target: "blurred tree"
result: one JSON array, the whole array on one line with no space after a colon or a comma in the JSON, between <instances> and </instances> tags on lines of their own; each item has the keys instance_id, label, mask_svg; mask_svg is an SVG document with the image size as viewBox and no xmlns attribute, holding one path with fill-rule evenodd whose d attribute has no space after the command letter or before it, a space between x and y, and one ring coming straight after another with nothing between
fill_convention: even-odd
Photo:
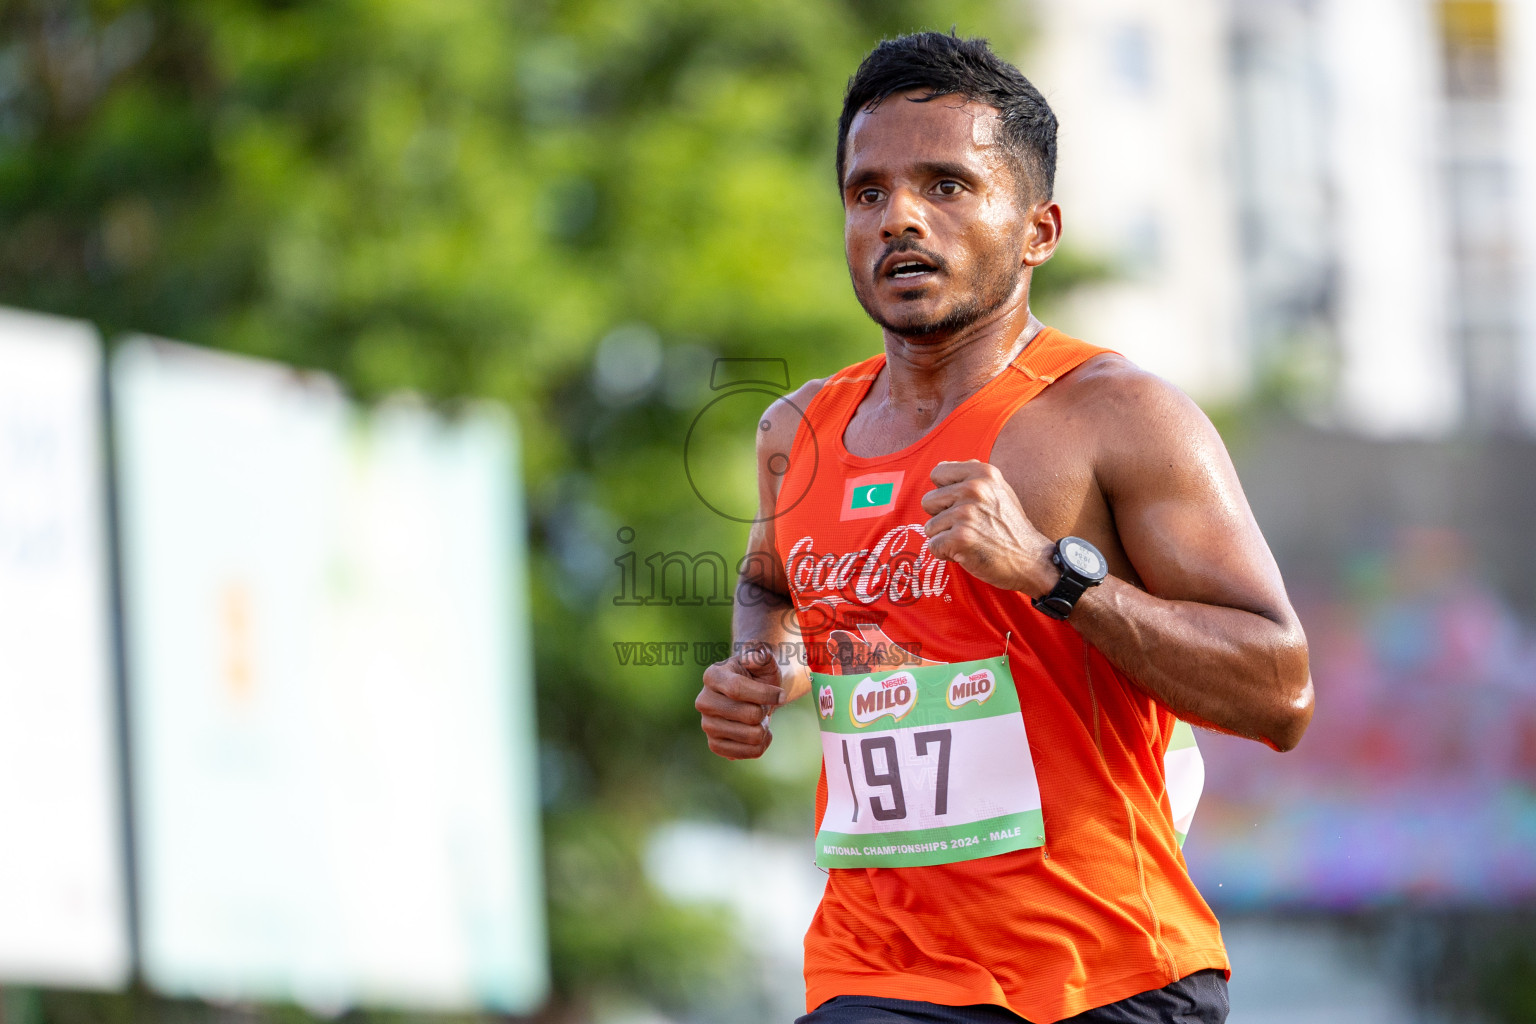
<instances>
[{"instance_id":1,"label":"blurred tree","mask_svg":"<svg viewBox=\"0 0 1536 1024\"><path fill-rule=\"evenodd\" d=\"M716 506L751 499L752 426L768 395L745 398L740 431L683 454L690 425L711 399L710 368L716 356L780 357L797 383L873 353L879 341L846 286L832 155L842 88L864 52L882 36L930 27L991 36L1004 53L1019 49L1016 3L947 3L940 18L915 0L95 0L8 0L0 15L0 303L93 318L106 332L143 331L331 370L364 397L406 387L433 396L483 395L512 403L523 425L535 535L535 605L553 955L561 1007L617 990L674 1008L735 963L720 918L676 909L654 892L643 868L643 845L655 825L685 816L807 832L815 752L792 774L719 763L706 752L691 705L700 669L690 647L680 668L621 665L616 642L724 640L729 609L721 604L622 604L618 558L675 552L738 557L746 528L708 509L688 484L706 479Z\"/></svg>"}]
</instances>

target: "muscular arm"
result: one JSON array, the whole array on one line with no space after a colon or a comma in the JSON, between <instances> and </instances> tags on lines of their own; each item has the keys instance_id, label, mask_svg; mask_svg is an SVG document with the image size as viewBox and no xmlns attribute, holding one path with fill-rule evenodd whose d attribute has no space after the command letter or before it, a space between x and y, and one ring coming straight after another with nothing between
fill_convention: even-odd
<instances>
[{"instance_id":1,"label":"muscular arm","mask_svg":"<svg viewBox=\"0 0 1536 1024\"><path fill-rule=\"evenodd\" d=\"M1100 454L1098 476L1122 545L1145 590L1112 576L1080 601L1069 621L1131 679L1184 719L1266 742L1279 751L1294 748L1313 716L1313 694L1305 635L1288 599L1277 567L1250 510L1225 447L1209 420L1190 400L1162 382L1144 378L1121 402L1123 419Z\"/></svg>"},{"instance_id":2,"label":"muscular arm","mask_svg":"<svg viewBox=\"0 0 1536 1024\"><path fill-rule=\"evenodd\" d=\"M738 646L756 641L767 643L776 651L783 651L786 644L800 641L788 585L776 543L775 512L779 490L789 466L794 440L807 404L825 382L816 379L774 403L766 411L760 423L756 446L759 512L750 528L747 551L737 589L732 621L733 642ZM782 682L787 692L786 700L795 700L810 690L809 672L802 652L796 657L779 659Z\"/></svg>"},{"instance_id":3,"label":"muscular arm","mask_svg":"<svg viewBox=\"0 0 1536 1024\"><path fill-rule=\"evenodd\" d=\"M800 639L793 626L793 607L775 543L774 516L779 486L788 466L802 411L823 382L814 381L775 403L765 412L757 439L757 474L759 489L759 514L752 526L737 588L732 621L733 646L738 653L707 668L695 706L712 752L731 759L759 757L772 741L769 720L775 707L806 694L812 685L804 656L775 658L773 653Z\"/></svg>"},{"instance_id":4,"label":"muscular arm","mask_svg":"<svg viewBox=\"0 0 1536 1024\"><path fill-rule=\"evenodd\" d=\"M1185 720L1262 741L1279 751L1294 748L1310 720L1314 703L1304 634L1287 597L1276 566L1243 495L1224 445L1204 414L1172 386L1123 364L1079 380L1076 408L1093 422L1093 472L1110 514L1111 563L1122 562L1123 570L1083 596L1068 621L1137 685ZM982 463L945 463L934 472L937 488L924 501L930 513L930 548L992 583L1039 597L1050 591L1060 574L1049 560L1055 542L1033 527L1007 482L1007 454L993 453L1002 470Z\"/></svg>"}]
</instances>

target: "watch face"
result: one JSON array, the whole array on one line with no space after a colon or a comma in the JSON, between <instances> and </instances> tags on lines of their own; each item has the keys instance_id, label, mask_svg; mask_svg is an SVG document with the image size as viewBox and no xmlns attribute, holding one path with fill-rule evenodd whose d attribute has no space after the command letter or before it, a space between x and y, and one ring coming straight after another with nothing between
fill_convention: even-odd
<instances>
[{"instance_id":1,"label":"watch face","mask_svg":"<svg viewBox=\"0 0 1536 1024\"><path fill-rule=\"evenodd\" d=\"M1073 569L1080 574L1091 579L1102 577L1106 568L1102 558L1096 550L1084 543L1069 538L1062 545L1062 555Z\"/></svg>"}]
</instances>

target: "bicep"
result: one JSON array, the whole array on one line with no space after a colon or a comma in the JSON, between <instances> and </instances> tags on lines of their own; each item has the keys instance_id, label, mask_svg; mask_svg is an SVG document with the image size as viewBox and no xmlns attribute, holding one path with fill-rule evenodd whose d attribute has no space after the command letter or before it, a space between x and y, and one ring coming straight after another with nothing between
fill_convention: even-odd
<instances>
[{"instance_id":1,"label":"bicep","mask_svg":"<svg viewBox=\"0 0 1536 1024\"><path fill-rule=\"evenodd\" d=\"M824 382L816 380L773 402L763 414L756 437L756 472L758 495L758 513L750 528L746 559L743 563L742 579L781 594L788 594L787 582L778 555L774 528L779 488L792 455L794 442L806 407Z\"/></svg>"},{"instance_id":2,"label":"bicep","mask_svg":"<svg viewBox=\"0 0 1536 1024\"><path fill-rule=\"evenodd\" d=\"M1253 516L1223 442L1205 415L1187 398L1163 384L1166 392L1155 396L1144 413L1151 422L1139 430L1118 432L1134 442L1116 446L1106 459L1104 487L1123 548L1148 592L1158 597L1236 608L1284 623L1293 618L1278 569Z\"/></svg>"}]
</instances>

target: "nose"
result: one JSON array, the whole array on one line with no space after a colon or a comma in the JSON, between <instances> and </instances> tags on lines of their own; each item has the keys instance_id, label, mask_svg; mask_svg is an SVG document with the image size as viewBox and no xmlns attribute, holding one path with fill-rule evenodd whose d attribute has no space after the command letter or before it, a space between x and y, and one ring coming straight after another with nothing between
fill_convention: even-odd
<instances>
[{"instance_id":1,"label":"nose","mask_svg":"<svg viewBox=\"0 0 1536 1024\"><path fill-rule=\"evenodd\" d=\"M882 240L888 241L902 235L910 235L921 238L926 236L927 232L921 201L911 190L904 188L893 190L886 203L881 225Z\"/></svg>"}]
</instances>

